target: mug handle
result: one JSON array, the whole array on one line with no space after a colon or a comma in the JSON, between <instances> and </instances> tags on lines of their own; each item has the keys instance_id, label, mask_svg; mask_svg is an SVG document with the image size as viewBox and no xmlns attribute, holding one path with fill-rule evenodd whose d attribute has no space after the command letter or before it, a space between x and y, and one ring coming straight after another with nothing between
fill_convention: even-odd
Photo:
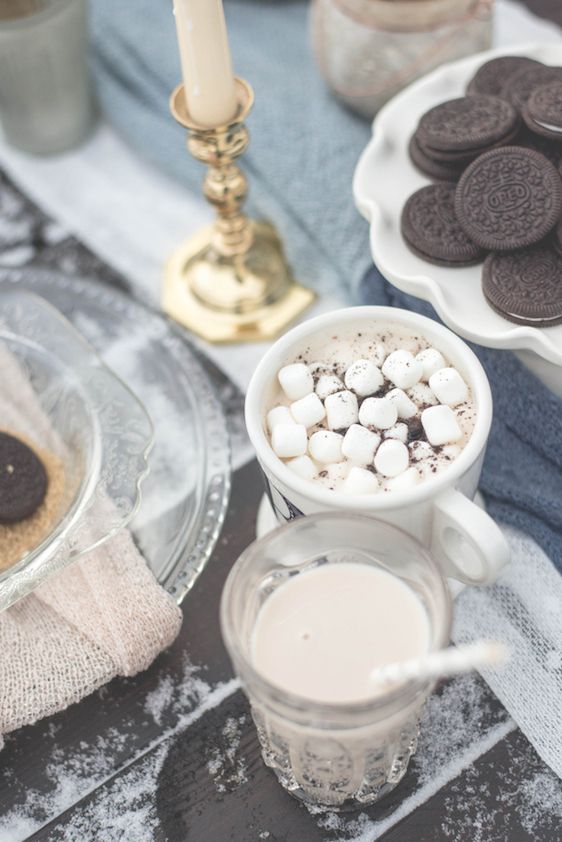
<instances>
[{"instance_id":1,"label":"mug handle","mask_svg":"<svg viewBox=\"0 0 562 842\"><path fill-rule=\"evenodd\" d=\"M485 511L459 491L452 488L434 500L434 512L431 541L431 552L440 563L445 575L471 585L486 585L495 581L501 570L510 561L510 550L506 540L497 524Z\"/></svg>"}]
</instances>

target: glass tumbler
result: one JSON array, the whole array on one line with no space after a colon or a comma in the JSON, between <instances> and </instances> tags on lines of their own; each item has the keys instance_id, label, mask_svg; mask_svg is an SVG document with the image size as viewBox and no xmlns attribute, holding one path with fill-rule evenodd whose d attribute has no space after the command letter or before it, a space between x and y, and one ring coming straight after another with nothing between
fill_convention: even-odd
<instances>
[{"instance_id":1,"label":"glass tumbler","mask_svg":"<svg viewBox=\"0 0 562 842\"><path fill-rule=\"evenodd\" d=\"M87 0L4 0L0 5L0 122L7 141L12 145L32 154L55 154L74 147L86 138L94 126L95 112L93 93L88 68Z\"/></svg>"},{"instance_id":2,"label":"glass tumbler","mask_svg":"<svg viewBox=\"0 0 562 842\"><path fill-rule=\"evenodd\" d=\"M288 692L267 680L252 666L251 637L260 606L287 580L322 564L353 562L375 566L401 579L423 603L429 621L431 649L440 649L449 642L452 611L450 594L444 577L426 549L398 528L374 519L352 514L324 513L294 520L249 546L234 565L227 580L221 601L221 624L224 641L250 703L265 763L273 769L284 789L311 806L345 809L371 804L393 789L405 774L410 758L416 750L421 710L435 682L415 679L395 686L369 699L351 703L321 703Z\"/></svg>"}]
</instances>

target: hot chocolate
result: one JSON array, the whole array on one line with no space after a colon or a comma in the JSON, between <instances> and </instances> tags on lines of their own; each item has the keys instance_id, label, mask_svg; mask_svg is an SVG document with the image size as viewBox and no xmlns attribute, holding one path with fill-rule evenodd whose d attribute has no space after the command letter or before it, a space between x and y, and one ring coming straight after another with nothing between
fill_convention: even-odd
<instances>
[{"instance_id":1,"label":"hot chocolate","mask_svg":"<svg viewBox=\"0 0 562 842\"><path fill-rule=\"evenodd\" d=\"M346 329L320 340L316 337L278 371L279 388L266 415L266 424L272 449L297 475L333 490L353 495L362 495L410 488L443 470L461 453L474 428L476 410L471 391L460 372L450 365L445 355L419 334L409 332L400 324L387 324L383 329Z\"/></svg>"}]
</instances>

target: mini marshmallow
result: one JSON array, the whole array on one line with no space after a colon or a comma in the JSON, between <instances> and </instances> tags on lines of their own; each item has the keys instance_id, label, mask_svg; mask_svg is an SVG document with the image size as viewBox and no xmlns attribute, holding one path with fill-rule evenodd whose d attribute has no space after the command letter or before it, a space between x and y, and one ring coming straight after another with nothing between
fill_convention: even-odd
<instances>
[{"instance_id":1,"label":"mini marshmallow","mask_svg":"<svg viewBox=\"0 0 562 842\"><path fill-rule=\"evenodd\" d=\"M358 422L358 404L356 395L352 392L343 390L327 397L325 401L325 407L327 416L328 426L331 430L341 430L345 429Z\"/></svg>"},{"instance_id":2,"label":"mini marshmallow","mask_svg":"<svg viewBox=\"0 0 562 842\"><path fill-rule=\"evenodd\" d=\"M408 446L411 460L415 463L417 463L435 456L435 452L428 442L419 440L413 442Z\"/></svg>"},{"instance_id":3,"label":"mini marshmallow","mask_svg":"<svg viewBox=\"0 0 562 842\"><path fill-rule=\"evenodd\" d=\"M421 478L416 468L411 467L394 477L385 480L384 485L384 490L407 490L414 487L419 483Z\"/></svg>"},{"instance_id":4,"label":"mini marshmallow","mask_svg":"<svg viewBox=\"0 0 562 842\"><path fill-rule=\"evenodd\" d=\"M340 378L335 375L321 374L316 384L315 391L316 393L321 400L325 400L328 396L344 389L344 385Z\"/></svg>"},{"instance_id":5,"label":"mini marshmallow","mask_svg":"<svg viewBox=\"0 0 562 842\"><path fill-rule=\"evenodd\" d=\"M398 416L398 411L395 403L386 397L380 398L368 398L363 401L359 410L359 421L366 427L375 427L379 429L386 429L391 427L396 423Z\"/></svg>"},{"instance_id":6,"label":"mini marshmallow","mask_svg":"<svg viewBox=\"0 0 562 842\"><path fill-rule=\"evenodd\" d=\"M292 471L302 478L308 480L313 480L317 474L317 469L314 463L310 457L306 455L302 455L287 461L286 464Z\"/></svg>"},{"instance_id":7,"label":"mini marshmallow","mask_svg":"<svg viewBox=\"0 0 562 842\"><path fill-rule=\"evenodd\" d=\"M419 382L410 389L408 391L408 396L420 407L435 405L439 402L431 388L427 385L421 382Z\"/></svg>"},{"instance_id":8,"label":"mini marshmallow","mask_svg":"<svg viewBox=\"0 0 562 842\"><path fill-rule=\"evenodd\" d=\"M374 465L377 471L386 477L394 477L403 472L408 468L409 462L409 451L405 444L395 439L388 439L382 442L375 455L374 461Z\"/></svg>"},{"instance_id":9,"label":"mini marshmallow","mask_svg":"<svg viewBox=\"0 0 562 842\"><path fill-rule=\"evenodd\" d=\"M375 493L379 490L379 484L376 476L371 472L363 468L353 466L350 470L348 475L343 484L342 489L344 493L352 495L361 495Z\"/></svg>"},{"instance_id":10,"label":"mini marshmallow","mask_svg":"<svg viewBox=\"0 0 562 842\"><path fill-rule=\"evenodd\" d=\"M452 445L447 445L443 447L441 453L447 458L452 461L458 457L462 451L461 447L457 445L451 444Z\"/></svg>"},{"instance_id":11,"label":"mini marshmallow","mask_svg":"<svg viewBox=\"0 0 562 842\"><path fill-rule=\"evenodd\" d=\"M379 369L382 365L386 355L386 352L383 343L376 343L374 347L371 350L372 356L372 360Z\"/></svg>"},{"instance_id":12,"label":"mini marshmallow","mask_svg":"<svg viewBox=\"0 0 562 842\"><path fill-rule=\"evenodd\" d=\"M372 463L375 452L380 444L380 436L374 433L362 426L357 424L352 424L349 428L344 436L341 449L344 456L357 465L367 465Z\"/></svg>"},{"instance_id":13,"label":"mini marshmallow","mask_svg":"<svg viewBox=\"0 0 562 842\"><path fill-rule=\"evenodd\" d=\"M338 463L327 465L325 469L327 472L329 481L334 484L336 484L346 478L352 466L346 460Z\"/></svg>"},{"instance_id":14,"label":"mini marshmallow","mask_svg":"<svg viewBox=\"0 0 562 842\"><path fill-rule=\"evenodd\" d=\"M415 415L417 411L417 406L402 389L395 388L387 393L385 397L393 402L397 408L398 418L405 419L407 420Z\"/></svg>"},{"instance_id":15,"label":"mini marshmallow","mask_svg":"<svg viewBox=\"0 0 562 842\"><path fill-rule=\"evenodd\" d=\"M380 388L384 381L381 371L371 360L360 359L351 364L345 374L345 384L346 388L361 396L371 395L376 392Z\"/></svg>"},{"instance_id":16,"label":"mini marshmallow","mask_svg":"<svg viewBox=\"0 0 562 842\"><path fill-rule=\"evenodd\" d=\"M456 369L449 367L440 370L431 376L429 383L431 388L437 397L440 403L453 407L467 400L468 396L468 387Z\"/></svg>"},{"instance_id":17,"label":"mini marshmallow","mask_svg":"<svg viewBox=\"0 0 562 842\"><path fill-rule=\"evenodd\" d=\"M343 436L332 431L322 430L312 434L308 443L308 449L311 456L317 461L323 464L336 463L342 461L342 448Z\"/></svg>"},{"instance_id":18,"label":"mini marshmallow","mask_svg":"<svg viewBox=\"0 0 562 842\"><path fill-rule=\"evenodd\" d=\"M422 364L422 372L421 379L427 382L431 376L439 370L445 367L447 364L442 354L437 350L433 348L427 348L418 353L415 357L415 359Z\"/></svg>"},{"instance_id":19,"label":"mini marshmallow","mask_svg":"<svg viewBox=\"0 0 562 842\"><path fill-rule=\"evenodd\" d=\"M312 375L307 366L301 363L296 363L282 367L278 373L278 379L283 390L288 398L293 401L303 398L314 390L314 383Z\"/></svg>"},{"instance_id":20,"label":"mini marshmallow","mask_svg":"<svg viewBox=\"0 0 562 842\"><path fill-rule=\"evenodd\" d=\"M421 362L417 361L409 351L403 350L398 350L391 353L386 359L382 367L382 371L385 377L391 381L397 387L403 389L407 389L411 387L420 380L423 369Z\"/></svg>"},{"instance_id":21,"label":"mini marshmallow","mask_svg":"<svg viewBox=\"0 0 562 842\"><path fill-rule=\"evenodd\" d=\"M401 441L405 444L407 443L408 435L408 426L403 423L398 423L393 426L389 428L384 431L384 439L396 439Z\"/></svg>"},{"instance_id":22,"label":"mini marshmallow","mask_svg":"<svg viewBox=\"0 0 562 842\"><path fill-rule=\"evenodd\" d=\"M432 406L422 412L421 419L427 438L431 445L436 446L452 443L462 438L462 432L459 426L454 411L448 406L444 405Z\"/></svg>"},{"instance_id":23,"label":"mini marshmallow","mask_svg":"<svg viewBox=\"0 0 562 842\"><path fill-rule=\"evenodd\" d=\"M300 456L306 454L307 445L308 444L306 426L293 423L288 424L280 424L274 427L271 436L271 444L275 454L281 458L286 458Z\"/></svg>"},{"instance_id":24,"label":"mini marshmallow","mask_svg":"<svg viewBox=\"0 0 562 842\"><path fill-rule=\"evenodd\" d=\"M323 404L319 397L313 392L294 402L290 406L290 411L293 418L297 424L302 424L307 428L314 426L324 419L326 412Z\"/></svg>"},{"instance_id":25,"label":"mini marshmallow","mask_svg":"<svg viewBox=\"0 0 562 842\"><path fill-rule=\"evenodd\" d=\"M277 406L270 410L266 415L267 427L271 433L276 425L280 424L288 424L295 423L291 415L289 408L285 406Z\"/></svg>"}]
</instances>

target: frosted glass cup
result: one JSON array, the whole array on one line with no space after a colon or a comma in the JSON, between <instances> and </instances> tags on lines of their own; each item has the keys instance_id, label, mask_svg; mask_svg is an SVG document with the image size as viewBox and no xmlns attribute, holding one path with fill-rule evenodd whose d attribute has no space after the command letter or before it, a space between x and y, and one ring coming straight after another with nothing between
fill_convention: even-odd
<instances>
[{"instance_id":1,"label":"frosted glass cup","mask_svg":"<svg viewBox=\"0 0 562 842\"><path fill-rule=\"evenodd\" d=\"M0 6L0 121L6 140L12 145L32 154L55 154L76 146L88 136L95 122L94 102L88 69L87 0L5 0Z\"/></svg>"},{"instance_id":2,"label":"frosted glass cup","mask_svg":"<svg viewBox=\"0 0 562 842\"><path fill-rule=\"evenodd\" d=\"M273 770L285 790L310 805L343 810L373 803L394 788L405 774L410 758L416 750L421 710L435 682L414 680L396 686L365 701L346 703L320 703L288 692L265 678L253 667L250 642L259 610L275 590L289 579L322 564L353 562L375 566L402 580L420 600L429 619L431 649L443 648L449 641L452 615L451 596L441 570L425 548L413 538L392 525L365 516L332 512L301 518L280 527L246 549L231 570L221 598L221 624L223 637L236 671L249 698L265 762Z\"/></svg>"}]
</instances>

